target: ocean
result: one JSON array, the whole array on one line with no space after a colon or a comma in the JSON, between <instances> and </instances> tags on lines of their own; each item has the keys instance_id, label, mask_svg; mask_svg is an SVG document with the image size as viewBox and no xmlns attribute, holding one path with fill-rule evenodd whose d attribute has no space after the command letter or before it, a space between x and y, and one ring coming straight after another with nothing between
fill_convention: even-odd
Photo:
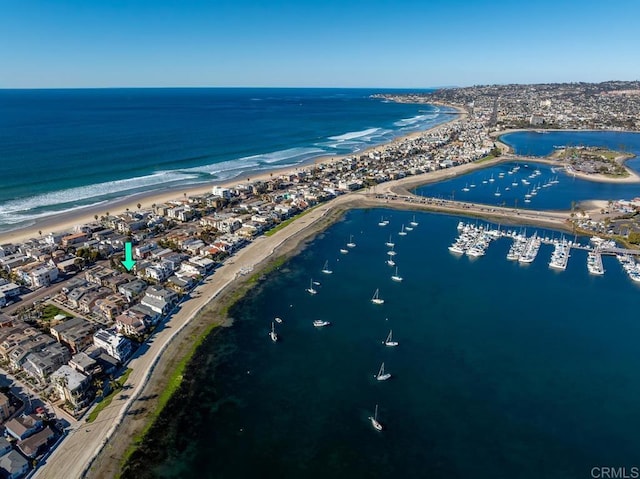
<instances>
[{"instance_id":1,"label":"ocean","mask_svg":"<svg viewBox=\"0 0 640 479\"><path fill-rule=\"evenodd\" d=\"M449 109L422 104L400 104L370 97L374 93L399 92L403 90L331 89L299 89L203 88L199 89L97 89L75 90L0 90L0 232L31 224L38 218L146 191L226 180L253 172L299 165L318 157L352 153L414 131L423 130L452 118Z\"/></svg>"},{"instance_id":2,"label":"ocean","mask_svg":"<svg viewBox=\"0 0 640 479\"><path fill-rule=\"evenodd\" d=\"M557 169L545 164L515 162L501 164L468 173L446 181L425 185L415 189L417 195L512 207L554 210L569 210L573 202L577 204L587 200L609 200L630 199L640 196L640 184L622 184L602 183L585 180L567 175L562 169ZM514 148L516 153L531 156L545 156L553 152L555 146L603 146L614 150L632 153L636 156L625 163L629 168L640 174L640 133L580 131L563 132L520 132L507 134L501 137L502 141ZM525 195L529 194L537 185L542 187L526 202ZM541 186L553 179L559 181L547 187ZM535 169L540 171L539 175L533 176ZM513 171L514 166L520 166L519 171ZM529 181L528 185L522 181Z\"/></svg>"},{"instance_id":3,"label":"ocean","mask_svg":"<svg viewBox=\"0 0 640 479\"><path fill-rule=\"evenodd\" d=\"M318 236L300 253L265 278L229 311L234 325L214 331L198 351L178 393L170 401L122 477L196 478L304 477L367 478L585 478L594 466L636 466L640 426L639 397L640 324L637 320L638 289L613 257L603 257L606 274L601 278L587 274L585 251L572 250L567 270L559 273L546 266L553 247L544 244L534 263L526 265L506 261L509 239L494 241L483 258L457 257L446 250L457 234L458 216L416 213L417 227L404 238L396 233L413 218L414 212L373 209L349 211L342 220ZM394 241L400 282L390 280L395 270L386 264L389 234ZM383 431L374 430L368 419L378 404ZM373 378L383 361L392 378L381 383ZM275 326L281 340L273 344L268 335L275 316L284 320ZM392 349L381 344L391 329L400 346ZM370 300L376 288L386 303L374 306ZM318 329L311 324L316 318L331 321L331 326ZM353 234L354 247L346 255L339 252ZM310 281L318 282L316 296L305 291ZM377 226L382 215L391 221L387 227ZM326 260L333 274L320 273Z\"/></svg>"}]
</instances>

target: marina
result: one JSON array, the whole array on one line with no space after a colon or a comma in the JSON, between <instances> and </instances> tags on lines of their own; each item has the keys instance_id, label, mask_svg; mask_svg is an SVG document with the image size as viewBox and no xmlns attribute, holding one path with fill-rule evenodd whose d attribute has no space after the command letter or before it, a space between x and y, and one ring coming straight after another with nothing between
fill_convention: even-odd
<instances>
[{"instance_id":1,"label":"marina","mask_svg":"<svg viewBox=\"0 0 640 479\"><path fill-rule=\"evenodd\" d=\"M571 249L583 250L587 252L587 269L590 274L601 276L605 273L602 261L602 255L611 255L617 257L633 281L640 281L638 277L640 270L632 256L640 254L640 250L628 250L618 247L614 241L606 241L596 237L591 238L593 245L581 244L575 241L569 241L562 235L559 239L547 236L541 238L536 231L530 236L526 236L526 230L522 230L493 228L489 225L459 221L457 228L459 234L452 244L448 246L448 250L457 255L466 255L472 257L484 256L491 242L500 238L506 238L513 241L505 258L510 261L516 261L522 264L529 264L534 262L542 244L552 245L554 249L548 264L550 268L563 271L566 269Z\"/></svg>"}]
</instances>

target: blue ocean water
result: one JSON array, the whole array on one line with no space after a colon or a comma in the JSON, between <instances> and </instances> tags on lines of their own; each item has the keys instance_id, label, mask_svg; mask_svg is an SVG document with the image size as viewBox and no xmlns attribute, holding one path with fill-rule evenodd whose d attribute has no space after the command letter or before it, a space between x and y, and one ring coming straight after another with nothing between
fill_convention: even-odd
<instances>
[{"instance_id":1,"label":"blue ocean water","mask_svg":"<svg viewBox=\"0 0 640 479\"><path fill-rule=\"evenodd\" d=\"M350 153L450 119L446 108L394 103L369 97L384 91L359 89L224 89L215 89L0 90L0 230L15 227L43 216L147 190L228 179L247 172L297 165L314 157Z\"/></svg>"},{"instance_id":2,"label":"blue ocean water","mask_svg":"<svg viewBox=\"0 0 640 479\"><path fill-rule=\"evenodd\" d=\"M572 203L595 199L606 200L631 199L640 195L640 185L603 183L584 180L567 175L563 170L556 170L545 164L528 163L506 163L490 167L434 184L425 185L415 190L420 195L495 205L501 205L522 208L566 210L570 208ZM602 146L616 150L630 152L637 156L625 162L627 166L640 173L640 133L583 131L567 132L520 132L504 135L501 140L513 147L517 154L536 156L544 156L553 152L554 146L569 145ZM558 183L539 189L536 195L531 197L529 203L525 202L525 196L537 185L541 186L553 179L557 179ZM542 173L535 177L529 177L537 168ZM514 166L520 166L519 171L509 174ZM529 185L523 184L522 180L529 181Z\"/></svg>"},{"instance_id":3,"label":"blue ocean water","mask_svg":"<svg viewBox=\"0 0 640 479\"><path fill-rule=\"evenodd\" d=\"M122 477L223 478L275 477L398 478L583 478L596 465L633 465L640 447L640 413L635 403L640 391L637 307L638 285L630 281L614 258L604 257L605 277L592 277L586 271L586 252L574 250L564 273L547 268L552 247L543 245L535 262L526 266L505 260L510 241L502 238L491 245L486 256L475 260L450 254L446 249L456 236L459 217L421 213L415 215L419 225L404 238L396 233L414 217L412 212L374 209L350 211L341 221L316 238L305 250L270 275L231 310L234 326L215 331L198 352L181 389L168 405ZM394 270L385 264L389 234L393 236L401 283L390 280ZM368 420L377 403L384 431L376 432ZM272 344L267 333L275 316L284 320L276 326L281 341ZM393 378L381 383L373 378L382 361ZM382 343L391 328L400 346L388 349ZM352 234L356 246L345 255L338 253ZM374 306L369 300L378 287L385 304ZM304 292L311 279L319 283L316 296ZM331 327L313 328L313 319L330 320ZM387 228L376 225L383 214L391 220ZM327 259L333 274L319 272Z\"/></svg>"}]
</instances>

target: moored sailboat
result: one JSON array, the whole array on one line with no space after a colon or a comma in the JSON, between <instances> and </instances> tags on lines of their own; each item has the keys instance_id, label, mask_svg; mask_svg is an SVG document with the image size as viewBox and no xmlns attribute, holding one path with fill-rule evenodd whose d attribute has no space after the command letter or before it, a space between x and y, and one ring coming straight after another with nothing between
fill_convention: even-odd
<instances>
[{"instance_id":1,"label":"moored sailboat","mask_svg":"<svg viewBox=\"0 0 640 479\"><path fill-rule=\"evenodd\" d=\"M383 428L382 424L377 420L378 412L378 406L376 403L375 409L374 416L369 416L368 420L369 419L372 425L376 430L381 431Z\"/></svg>"},{"instance_id":2,"label":"moored sailboat","mask_svg":"<svg viewBox=\"0 0 640 479\"><path fill-rule=\"evenodd\" d=\"M398 346L399 343L397 341L393 341L392 336L392 331L391 329L387 337L382 343L386 346L393 347Z\"/></svg>"},{"instance_id":3,"label":"moored sailboat","mask_svg":"<svg viewBox=\"0 0 640 479\"><path fill-rule=\"evenodd\" d=\"M389 240L384 244L389 247L394 247L396 243L392 242L392 236L390 233Z\"/></svg>"},{"instance_id":4,"label":"moored sailboat","mask_svg":"<svg viewBox=\"0 0 640 479\"><path fill-rule=\"evenodd\" d=\"M398 274L398 268L396 265L395 274L391 276L392 281L400 282L404 279Z\"/></svg>"},{"instance_id":5,"label":"moored sailboat","mask_svg":"<svg viewBox=\"0 0 640 479\"><path fill-rule=\"evenodd\" d=\"M380 367L379 371L374 377L379 381L383 381L387 380L392 377L390 373L385 373L384 365L384 361Z\"/></svg>"},{"instance_id":6,"label":"moored sailboat","mask_svg":"<svg viewBox=\"0 0 640 479\"><path fill-rule=\"evenodd\" d=\"M309 288L306 289L307 292L313 295L317 294L317 290L313 287L314 285L313 279L311 279L310 282Z\"/></svg>"},{"instance_id":7,"label":"moored sailboat","mask_svg":"<svg viewBox=\"0 0 640 479\"><path fill-rule=\"evenodd\" d=\"M379 297L379 289L376 289L372 298L371 301L374 304L383 304L384 302L384 300L380 298Z\"/></svg>"}]
</instances>

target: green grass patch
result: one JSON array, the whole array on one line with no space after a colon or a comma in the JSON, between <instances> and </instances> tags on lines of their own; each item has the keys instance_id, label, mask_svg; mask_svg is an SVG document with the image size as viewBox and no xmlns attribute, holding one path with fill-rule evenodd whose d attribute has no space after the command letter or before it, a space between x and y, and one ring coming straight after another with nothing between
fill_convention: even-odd
<instances>
[{"instance_id":1,"label":"green grass patch","mask_svg":"<svg viewBox=\"0 0 640 479\"><path fill-rule=\"evenodd\" d=\"M121 391L129 376L133 369L129 368L116 380L116 386L111 392L108 396L104 397L90 413L87 418L87 422L90 423L94 421L98 416L100 412L110 405L115 395Z\"/></svg>"},{"instance_id":2,"label":"green grass patch","mask_svg":"<svg viewBox=\"0 0 640 479\"><path fill-rule=\"evenodd\" d=\"M50 304L47 304L43 307L42 312L41 321L51 321L57 314L62 314L70 318L71 316L67 313L54 305Z\"/></svg>"},{"instance_id":3,"label":"green grass patch","mask_svg":"<svg viewBox=\"0 0 640 479\"><path fill-rule=\"evenodd\" d=\"M277 232L284 228L296 220L309 213L316 208L320 206L319 204L307 209L296 215L280 223L276 226L270 230L264 233L265 236L271 236Z\"/></svg>"}]
</instances>

